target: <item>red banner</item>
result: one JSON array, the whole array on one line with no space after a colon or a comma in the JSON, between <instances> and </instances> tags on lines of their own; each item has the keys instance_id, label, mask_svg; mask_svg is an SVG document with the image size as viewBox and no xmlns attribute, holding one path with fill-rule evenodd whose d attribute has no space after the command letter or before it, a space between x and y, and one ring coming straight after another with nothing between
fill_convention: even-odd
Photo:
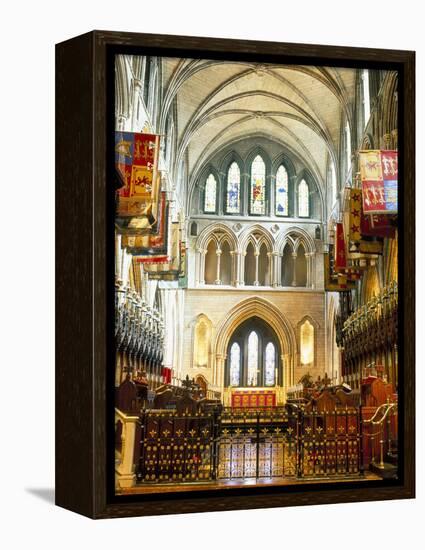
<instances>
[{"instance_id":1,"label":"red banner","mask_svg":"<svg viewBox=\"0 0 425 550\"><path fill-rule=\"evenodd\" d=\"M365 236L372 236L384 238L394 238L396 229L391 223L391 217L384 215L375 214L371 215L364 215L362 212L360 230L361 228L361 234Z\"/></svg>"},{"instance_id":2,"label":"red banner","mask_svg":"<svg viewBox=\"0 0 425 550\"><path fill-rule=\"evenodd\" d=\"M162 382L165 384L171 384L172 374L172 369L168 367L163 367L162 370L161 374L162 376Z\"/></svg>"},{"instance_id":3,"label":"red banner","mask_svg":"<svg viewBox=\"0 0 425 550\"><path fill-rule=\"evenodd\" d=\"M334 268L336 271L345 270L347 267L346 251L344 234L343 223L337 223L335 233L335 255Z\"/></svg>"}]
</instances>

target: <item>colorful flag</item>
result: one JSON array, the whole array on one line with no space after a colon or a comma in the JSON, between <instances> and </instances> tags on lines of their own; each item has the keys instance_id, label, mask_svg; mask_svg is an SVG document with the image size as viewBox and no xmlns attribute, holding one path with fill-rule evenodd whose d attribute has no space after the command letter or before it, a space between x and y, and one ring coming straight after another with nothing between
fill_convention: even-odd
<instances>
[{"instance_id":1,"label":"colorful flag","mask_svg":"<svg viewBox=\"0 0 425 550\"><path fill-rule=\"evenodd\" d=\"M349 226L349 239L350 243L356 243L360 241L361 237L360 229L362 208L361 205L362 194L360 189L350 189L350 203Z\"/></svg>"},{"instance_id":2,"label":"colorful flag","mask_svg":"<svg viewBox=\"0 0 425 550\"><path fill-rule=\"evenodd\" d=\"M167 261L169 257L167 241L168 233L168 225L169 207L166 198L166 193L162 191L156 221L153 225L152 230L148 235L144 235L136 234L137 235L125 234L122 237L122 246L126 248L129 253L133 255L138 263L155 263L161 261Z\"/></svg>"},{"instance_id":3,"label":"colorful flag","mask_svg":"<svg viewBox=\"0 0 425 550\"><path fill-rule=\"evenodd\" d=\"M390 151L370 150L370 151L359 151L360 174L361 178L363 195L363 210L365 214L392 214L397 213L398 207L398 156L397 151Z\"/></svg>"},{"instance_id":4,"label":"colorful flag","mask_svg":"<svg viewBox=\"0 0 425 550\"><path fill-rule=\"evenodd\" d=\"M325 286L325 290L331 292L339 292L349 290L355 289L355 281L346 277L346 276L335 273L331 267L330 254L326 253L324 255L324 264Z\"/></svg>"},{"instance_id":5,"label":"colorful flag","mask_svg":"<svg viewBox=\"0 0 425 550\"><path fill-rule=\"evenodd\" d=\"M361 219L360 229L363 236L372 236L384 238L395 238L396 227L392 224L392 220L390 216L386 215L375 214L367 215L362 214Z\"/></svg>"},{"instance_id":6,"label":"colorful flag","mask_svg":"<svg viewBox=\"0 0 425 550\"><path fill-rule=\"evenodd\" d=\"M345 245L344 230L342 223L337 223L335 231L335 245L334 268L336 272L344 271L347 267L346 249Z\"/></svg>"},{"instance_id":7,"label":"colorful flag","mask_svg":"<svg viewBox=\"0 0 425 550\"><path fill-rule=\"evenodd\" d=\"M157 198L157 179L156 177L159 153L159 135L117 131L115 134L115 163L117 172L121 180L122 186L119 190L120 196L156 200Z\"/></svg>"}]
</instances>

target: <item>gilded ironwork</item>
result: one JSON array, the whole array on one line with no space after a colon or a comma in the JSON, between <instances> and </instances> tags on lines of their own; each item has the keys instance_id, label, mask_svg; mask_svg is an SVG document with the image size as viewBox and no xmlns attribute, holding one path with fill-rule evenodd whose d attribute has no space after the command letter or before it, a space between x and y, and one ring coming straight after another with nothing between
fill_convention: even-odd
<instances>
[{"instance_id":1,"label":"gilded ironwork","mask_svg":"<svg viewBox=\"0 0 425 550\"><path fill-rule=\"evenodd\" d=\"M192 482L196 481L289 478L325 478L361 475L361 433L360 412L358 408L339 407L331 411L319 411L314 408L310 410L293 406L265 409L243 409L227 408L210 414L184 415L169 411L148 411L142 415L142 437L138 478L139 482Z\"/></svg>"},{"instance_id":2,"label":"gilded ironwork","mask_svg":"<svg viewBox=\"0 0 425 550\"><path fill-rule=\"evenodd\" d=\"M159 412L145 412L141 417L142 431L138 477L138 482L183 482L206 481L213 478L214 427L214 416L209 416L178 414L172 411Z\"/></svg>"}]
</instances>

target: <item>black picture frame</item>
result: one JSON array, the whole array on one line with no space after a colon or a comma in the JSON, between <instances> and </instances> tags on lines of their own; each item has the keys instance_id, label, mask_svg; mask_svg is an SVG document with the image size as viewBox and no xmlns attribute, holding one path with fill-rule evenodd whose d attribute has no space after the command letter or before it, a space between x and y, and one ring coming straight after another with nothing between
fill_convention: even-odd
<instances>
[{"instance_id":1,"label":"black picture frame","mask_svg":"<svg viewBox=\"0 0 425 550\"><path fill-rule=\"evenodd\" d=\"M415 118L415 52L407 51L160 35L98 31L94 31L56 45L56 504L92 518L103 518L259 508L410 498L415 496ZM399 145L403 192L400 197L399 284L399 361L402 373L399 422L402 443L399 480L388 482L321 484L281 487L252 487L242 489L171 493L116 497L113 490L113 442L111 394L113 370L114 342L110 336L113 325L113 277L107 277L113 270L113 224L108 222L114 214L113 193L107 194L107 186L113 186L113 157L110 153L110 136L113 130L113 84L110 79L113 56L118 53L133 53L168 56L237 59L351 67L390 68L399 71Z\"/></svg>"}]
</instances>

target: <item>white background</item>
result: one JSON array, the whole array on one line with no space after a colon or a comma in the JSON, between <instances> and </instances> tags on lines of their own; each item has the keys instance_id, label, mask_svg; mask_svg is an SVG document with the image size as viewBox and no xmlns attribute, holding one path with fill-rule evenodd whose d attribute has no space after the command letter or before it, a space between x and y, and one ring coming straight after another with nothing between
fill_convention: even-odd
<instances>
[{"instance_id":1,"label":"white background","mask_svg":"<svg viewBox=\"0 0 425 550\"><path fill-rule=\"evenodd\" d=\"M53 506L54 466L54 44L93 29L162 33L417 50L417 113L418 119L417 164L418 200L424 202L424 70L423 17L420 2L411 0L362 1L294 0L290 2L265 0L257 2L222 0L199 1L173 0L86 0L17 2L2 2L0 86L1 104L1 270L1 403L0 542L3 548L68 549L98 547L103 549L122 548L228 548L328 548L334 546L348 549L377 548L423 547L424 499L424 443L423 438L424 402L424 346L423 318L424 292L418 287L418 355L417 366L418 484L416 500L353 504L99 521L95 522ZM424 281L423 248L419 243L417 281ZM418 240L424 237L424 213L417 221Z\"/></svg>"}]
</instances>

